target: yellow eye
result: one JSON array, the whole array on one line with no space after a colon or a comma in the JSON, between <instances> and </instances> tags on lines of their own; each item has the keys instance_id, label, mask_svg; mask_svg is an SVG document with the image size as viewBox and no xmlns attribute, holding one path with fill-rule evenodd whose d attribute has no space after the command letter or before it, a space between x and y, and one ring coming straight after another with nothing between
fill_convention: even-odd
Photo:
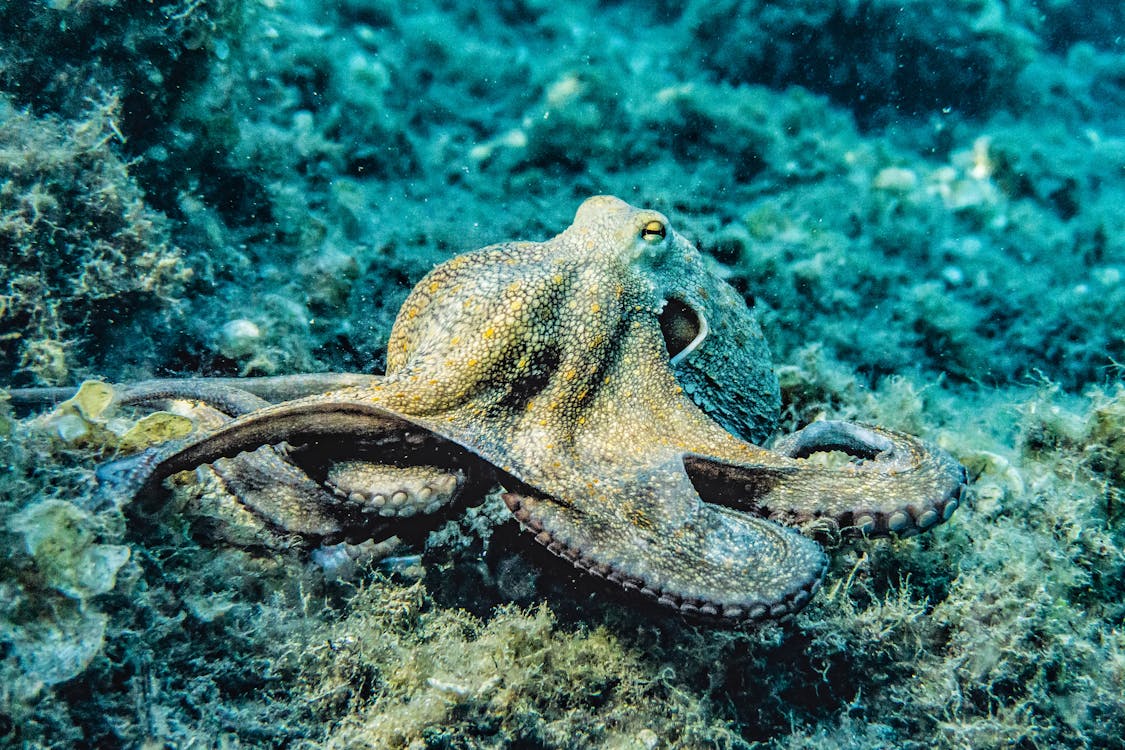
<instances>
[{"instance_id":1,"label":"yellow eye","mask_svg":"<svg viewBox=\"0 0 1125 750\"><path fill-rule=\"evenodd\" d=\"M641 238L647 242L654 243L661 241L666 237L667 230L664 224L657 220L651 220L644 225L641 231Z\"/></svg>"}]
</instances>

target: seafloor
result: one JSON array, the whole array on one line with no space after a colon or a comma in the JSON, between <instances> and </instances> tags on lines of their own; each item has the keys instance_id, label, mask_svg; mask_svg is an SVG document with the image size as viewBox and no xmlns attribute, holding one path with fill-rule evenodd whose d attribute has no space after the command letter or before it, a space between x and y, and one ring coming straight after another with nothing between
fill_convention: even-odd
<instances>
[{"instance_id":1,"label":"seafloor","mask_svg":"<svg viewBox=\"0 0 1125 750\"><path fill-rule=\"evenodd\" d=\"M245 544L181 492L164 506L122 512L92 509L93 467L109 449L62 440L76 433L0 406L0 745L31 747L712 748L1109 748L1125 746L1125 45L1125 4L1113 0L689 2L167 0L0 1L0 384L21 386L164 376L382 370L387 331L410 285L442 258L504 239L543 239L564 228L585 196L607 192L663 211L717 261L760 314L782 384L784 430L826 415L886 424L939 442L971 469L973 494L949 524L909 541L834 545L826 587L791 625L731 631L681 621L579 580L519 532L490 499L434 533L421 548L354 571L323 568L284 544Z\"/></svg>"}]
</instances>

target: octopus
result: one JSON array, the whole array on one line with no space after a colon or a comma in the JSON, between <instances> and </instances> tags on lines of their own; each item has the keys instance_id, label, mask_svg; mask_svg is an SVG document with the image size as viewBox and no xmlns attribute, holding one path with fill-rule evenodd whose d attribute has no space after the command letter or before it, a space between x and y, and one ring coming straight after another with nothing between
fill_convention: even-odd
<instances>
[{"instance_id":1,"label":"octopus","mask_svg":"<svg viewBox=\"0 0 1125 750\"><path fill-rule=\"evenodd\" d=\"M426 274L405 300L389 336L386 375L338 374L146 381L118 388L120 403L147 405L189 398L208 414L190 435L105 464L96 472L103 491L120 503L159 492L164 479L206 465L246 508L270 526L318 545L361 540L412 517L434 514L499 483L508 511L537 542L578 569L685 614L737 623L790 617L812 598L829 565L817 529L858 537L911 536L942 524L956 511L967 483L965 468L938 447L898 431L844 421L816 421L761 448L777 424L779 391L761 329L742 297L713 271L702 254L657 211L636 208L614 197L597 196L584 201L570 226L552 240L502 243L454 257Z\"/></svg>"}]
</instances>

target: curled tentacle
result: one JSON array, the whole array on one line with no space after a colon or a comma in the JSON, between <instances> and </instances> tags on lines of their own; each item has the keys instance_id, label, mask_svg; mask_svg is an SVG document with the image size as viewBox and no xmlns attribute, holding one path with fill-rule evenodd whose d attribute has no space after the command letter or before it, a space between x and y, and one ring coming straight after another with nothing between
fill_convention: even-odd
<instances>
[{"instance_id":1,"label":"curled tentacle","mask_svg":"<svg viewBox=\"0 0 1125 750\"><path fill-rule=\"evenodd\" d=\"M772 451L785 459L793 459L792 468L747 466L721 458L688 455L684 461L697 482L714 487L703 494L728 497L733 507L743 508L776 521L793 525L824 519L837 524L842 530L872 536L911 536L948 520L957 508L968 480L964 468L943 450L911 436L891 430L841 421L820 421L776 441ZM808 461L814 454L838 451L858 460L834 467Z\"/></svg>"},{"instance_id":2,"label":"curled tentacle","mask_svg":"<svg viewBox=\"0 0 1125 750\"><path fill-rule=\"evenodd\" d=\"M398 466L370 461L340 461L333 463L328 472L326 484L338 498L345 499L369 516L406 518L419 514L428 515L453 502L465 487L466 475L463 470L446 471L429 465Z\"/></svg>"},{"instance_id":3,"label":"curled tentacle","mask_svg":"<svg viewBox=\"0 0 1125 750\"><path fill-rule=\"evenodd\" d=\"M208 464L219 482L257 516L278 530L298 534L311 543L364 538L389 515L401 517L433 512L452 503L464 490L468 482L463 451L452 450L436 437L372 405L342 401L335 419L325 419L325 408L296 401L274 406L266 405L229 420L213 430L101 465L96 472L103 493L119 505L136 496L152 493L166 477ZM337 456L368 451L376 445L385 464L337 460ZM201 397L206 391L192 387L189 395L182 387L170 396L165 388L158 389L161 397ZM412 463L403 467L390 464L392 455ZM316 421L307 418L310 407L320 416ZM289 442L299 446L286 450L275 447ZM434 461L449 463L446 469L433 465ZM473 477L484 474L474 465Z\"/></svg>"}]
</instances>

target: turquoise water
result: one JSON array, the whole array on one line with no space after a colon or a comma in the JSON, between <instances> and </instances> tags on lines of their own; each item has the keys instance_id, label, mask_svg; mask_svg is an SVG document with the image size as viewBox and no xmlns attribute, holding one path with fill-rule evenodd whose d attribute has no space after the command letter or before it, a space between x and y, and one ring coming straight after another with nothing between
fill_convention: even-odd
<instances>
[{"instance_id":1,"label":"turquoise water","mask_svg":"<svg viewBox=\"0 0 1125 750\"><path fill-rule=\"evenodd\" d=\"M1125 391L1125 37L1125 6L1112 2L541 3L367 2L0 2L0 385L19 387L196 375L248 376L321 371L383 372L389 326L411 286L439 261L501 240L543 240L565 229L584 198L604 193L659 210L702 250L758 313L782 388L782 431L825 416L883 424L937 441L970 469L974 492L950 523L912 541L829 544L832 565L823 590L792 624L731 631L648 610L575 576L519 533L496 495L474 497L471 509L370 564L334 566L243 526L237 510L211 508L189 489L143 509L98 507L91 470L112 448L89 424L82 438L14 407L0 413L0 536L0 744L33 747L201 746L480 747L1121 747L1125 723ZM124 412L95 425L123 433L136 415Z\"/></svg>"}]
</instances>

